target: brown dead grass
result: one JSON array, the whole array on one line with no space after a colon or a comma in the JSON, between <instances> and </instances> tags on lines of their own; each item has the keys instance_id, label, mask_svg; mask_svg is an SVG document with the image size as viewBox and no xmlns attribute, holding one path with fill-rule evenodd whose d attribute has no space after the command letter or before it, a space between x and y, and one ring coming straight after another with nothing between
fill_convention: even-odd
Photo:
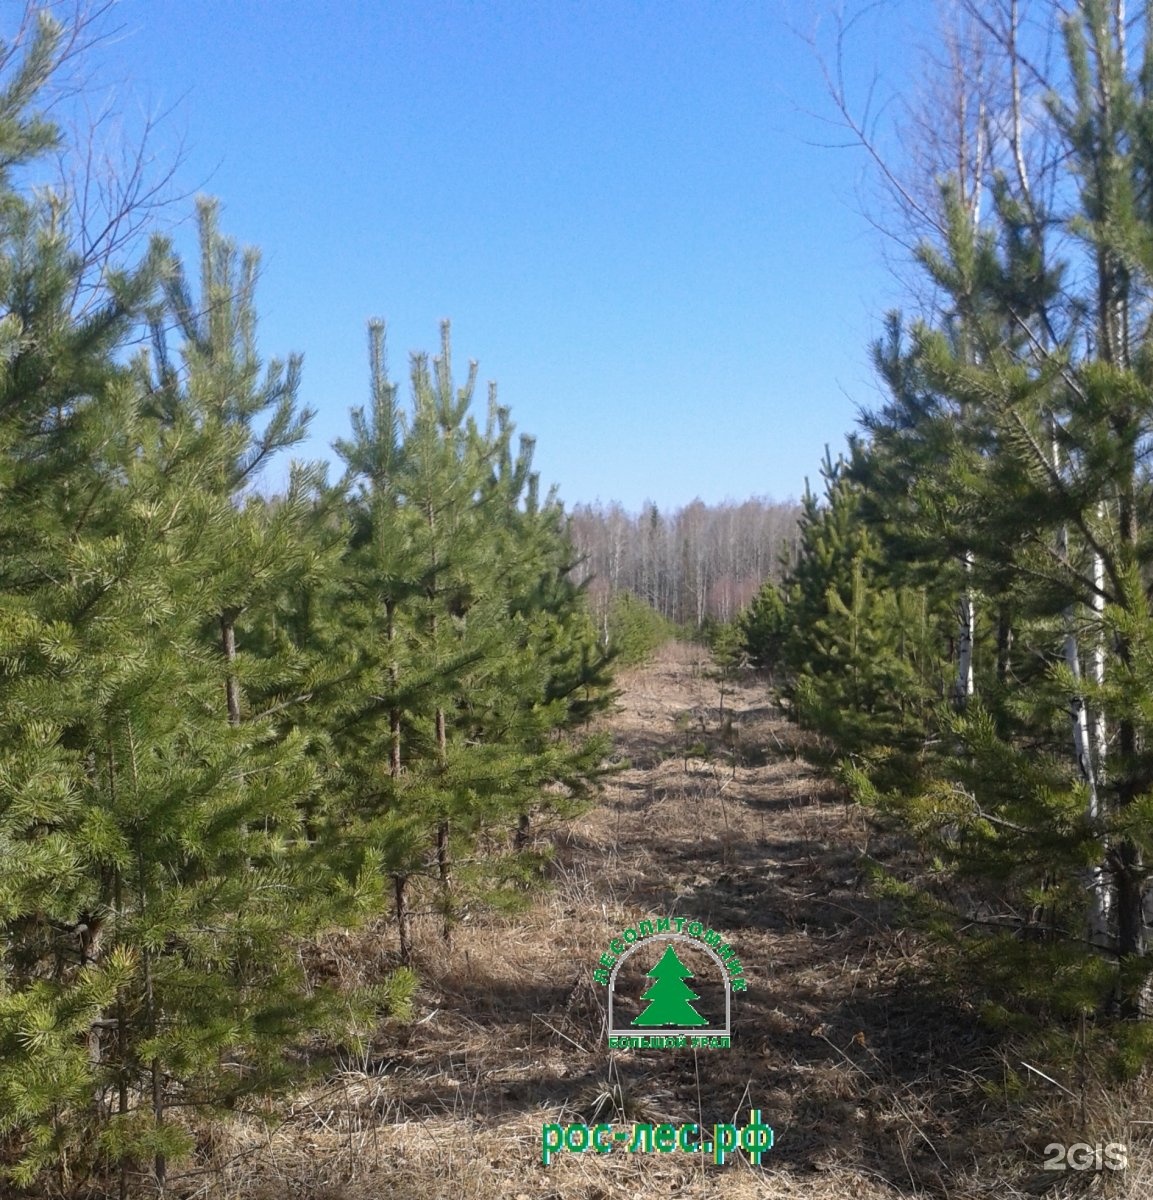
<instances>
[{"instance_id":1,"label":"brown dead grass","mask_svg":"<svg viewBox=\"0 0 1153 1200\"><path fill-rule=\"evenodd\" d=\"M271 1114L268 1125L242 1119L204 1144L200 1161L176 1183L182 1193L218 1200L474 1197L478 1200L608 1200L618 1198L883 1198L925 1196L970 1200L1044 1194L1147 1195L1153 1172L1132 1153L1129 1173L1065 1175L1040 1170L1055 1113L1044 1082L1013 1111L997 1091L1000 1048L967 1007L928 984L927 951L865 883L865 857L890 861L903 854L792 753L795 736L755 679L728 686L724 702L699 648L670 644L651 665L625 676L620 710L610 720L618 751L632 763L610 781L601 804L555 837L554 887L518 917L476 917L446 950L431 919L418 927L422 981L414 1023L384 1030L373 1052ZM733 998L733 1049L707 1052L607 1051L603 992L590 975L612 937L640 919L667 914L686 916L728 934L746 967L750 990ZM756 1169L743 1158L718 1167L698 1154L561 1153L547 1168L540 1163L541 1127L544 1122L741 1122L756 1107L776 1132L776 1145ZM345 961L386 964L395 934L386 925L345 939Z\"/></svg>"}]
</instances>

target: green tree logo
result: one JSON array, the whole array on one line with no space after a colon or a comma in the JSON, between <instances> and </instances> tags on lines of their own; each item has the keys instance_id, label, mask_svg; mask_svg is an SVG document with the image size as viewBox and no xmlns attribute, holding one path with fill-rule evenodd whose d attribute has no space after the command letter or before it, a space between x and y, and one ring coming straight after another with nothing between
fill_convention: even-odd
<instances>
[{"instance_id":1,"label":"green tree logo","mask_svg":"<svg viewBox=\"0 0 1153 1200\"><path fill-rule=\"evenodd\" d=\"M673 1026L679 1028L707 1025L707 1021L694 1010L691 1001L701 998L683 981L693 976L679 958L672 943L668 943L662 958L646 975L654 981L642 995L641 999L649 1002L648 1007L633 1020L633 1026Z\"/></svg>"}]
</instances>

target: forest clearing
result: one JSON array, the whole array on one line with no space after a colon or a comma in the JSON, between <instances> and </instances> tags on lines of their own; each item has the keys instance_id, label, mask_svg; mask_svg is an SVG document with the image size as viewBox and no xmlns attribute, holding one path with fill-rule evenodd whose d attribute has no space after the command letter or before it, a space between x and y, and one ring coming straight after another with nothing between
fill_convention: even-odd
<instances>
[{"instance_id":1,"label":"forest clearing","mask_svg":"<svg viewBox=\"0 0 1153 1200\"><path fill-rule=\"evenodd\" d=\"M1090 1194L1137 1198L1149 1194L1153 1162L1140 1128L1140 1089L1106 1092L1095 1079L1070 1096L1023 1070L971 1007L932 983L927 945L867 881L870 864L902 870L902 847L793 755L797 731L775 709L763 680L748 676L721 691L703 647L671 641L650 663L624 673L618 712L603 719L613 731L615 755L628 761L592 811L546 835L556 845L550 884L523 914L501 918L483 913L459 931L447 953L433 918L417 922L419 988L412 1022L384 1033L367 1058L330 1073L321 1085L270 1108L271 1123L237 1120L218 1130L173 1184L179 1193L221 1200L296 1196L319 1200L374 1200L378 1197L576 1200L647 1197L840 1198L950 1197L954 1200ZM615 932L648 914L681 913L728 934L744 961L750 987L735 996L731 1050L607 1050L603 993L591 980L598 957ZM540 1158L544 1123L635 1124L741 1122L752 1106L775 1131L775 1145L755 1169L740 1152L721 1167L700 1153L561 1152L546 1168ZM1129 1139L1125 1172L1046 1172L1043 1151L1050 1142L1103 1144ZM331 965L354 976L395 960L395 929L383 923L325 947Z\"/></svg>"}]
</instances>

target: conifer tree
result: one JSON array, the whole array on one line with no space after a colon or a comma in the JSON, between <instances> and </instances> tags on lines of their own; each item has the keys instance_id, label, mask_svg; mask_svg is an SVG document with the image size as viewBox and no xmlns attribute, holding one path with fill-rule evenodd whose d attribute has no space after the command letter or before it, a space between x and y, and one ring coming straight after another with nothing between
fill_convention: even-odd
<instances>
[{"instance_id":1,"label":"conifer tree","mask_svg":"<svg viewBox=\"0 0 1153 1200\"><path fill-rule=\"evenodd\" d=\"M489 420L483 430L469 414L476 368L460 390L453 385L447 324L439 357L413 356L411 413L401 413L385 367L382 326L370 330L373 411L353 413L353 438L336 446L347 465L354 536L344 575L359 629L354 650L359 666L341 733L350 811L359 818L358 841L379 847L393 881L403 958L412 954L407 883L430 873L437 879L444 929L450 930L462 875L475 876L466 853L483 833L516 823L523 844L529 810L541 802L546 782L563 784L563 795L579 799L595 779L602 747L598 739L565 740L562 735L605 703L606 681L578 589L567 580L571 562L556 501L538 502L529 441L514 455L509 415L490 398Z\"/></svg>"},{"instance_id":2,"label":"conifer tree","mask_svg":"<svg viewBox=\"0 0 1153 1200\"><path fill-rule=\"evenodd\" d=\"M133 390L115 360L156 280L155 254L130 271L111 263L81 316L73 308L86 265L60 195L20 193L13 180L46 151L61 145L59 133L37 108L65 49L66 30L45 11L32 19L28 41L0 49L0 309L0 459L0 660L0 725L5 729L0 757L0 848L5 866L0 891L0 1130L4 1142L0 1170L14 1182L28 1182L62 1150L79 1145L77 1126L92 1118L102 1024L107 1007L130 973L129 957L121 952L96 963L103 921L92 880L98 853L88 798L98 766L91 747L93 701L81 678L85 637L104 598L132 568L120 530L125 497L118 485L136 417Z\"/></svg>"},{"instance_id":3,"label":"conifer tree","mask_svg":"<svg viewBox=\"0 0 1153 1200\"><path fill-rule=\"evenodd\" d=\"M606 647L622 666L635 665L646 661L662 645L670 639L672 625L650 606L631 592L623 590L613 597L608 607Z\"/></svg>"},{"instance_id":4,"label":"conifer tree","mask_svg":"<svg viewBox=\"0 0 1153 1200\"><path fill-rule=\"evenodd\" d=\"M904 585L899 573L890 573L877 536L863 518L861 488L846 475L844 462L827 457L822 472L825 485L824 504L808 489L803 501L798 562L784 585L787 626L780 653L786 670L781 693L793 705L799 722L830 737L836 753L850 755L870 753L884 761L916 753L926 713L941 696L940 664L933 653L937 621L923 589Z\"/></svg>"},{"instance_id":5,"label":"conifer tree","mask_svg":"<svg viewBox=\"0 0 1153 1200\"><path fill-rule=\"evenodd\" d=\"M188 419L203 445L218 442L214 478L205 477L204 484L238 510L228 541L230 570L216 573L221 591L216 619L222 655L228 664L225 694L229 723L241 723L242 698L237 663L237 622L252 603L283 583L271 576L270 564L280 564L280 570L308 571L312 543L298 535L304 516L298 498L307 481L298 474L286 500L271 510L258 499L244 511L244 497L270 459L301 441L313 414L297 406L302 358L296 354L263 367L257 351L254 295L260 255L252 247L240 254L232 241L220 234L218 202L204 197L198 201L200 267L199 298L194 298L181 261L170 254L164 281L164 304L152 321L156 377L148 386L161 420ZM176 357L169 344L173 331L180 337Z\"/></svg>"},{"instance_id":6,"label":"conifer tree","mask_svg":"<svg viewBox=\"0 0 1153 1200\"><path fill-rule=\"evenodd\" d=\"M761 587L739 619L739 630L742 646L752 665L760 670L773 670L780 666L789 626L788 612L781 590L775 582L769 580Z\"/></svg>"},{"instance_id":7,"label":"conifer tree","mask_svg":"<svg viewBox=\"0 0 1153 1200\"><path fill-rule=\"evenodd\" d=\"M973 586L988 598L987 661L972 708L925 731L942 751L931 778L908 794L914 819L964 830L951 849L965 864L1035 899L1052 945L1086 938L1120 962L1110 971L1093 954L1082 961L1080 1004L1113 1000L1127 1016L1145 1010L1149 964L1144 929L1150 838L1145 803L1153 775L1144 691L1133 668L1147 640L1149 555L1141 524L1148 510L1149 338L1148 77L1130 65L1132 26L1100 0L1082 0L1063 16L1068 79L1050 90L1043 133L1052 141L1042 188L1027 171L1019 86L1011 94L1008 170L992 173L988 219L976 229L955 212L942 248L921 255L932 281L966 325L963 344L946 318L913 325L907 354L893 343L882 359L894 402L867 424L869 439L856 460L875 524L894 547L912 531L922 561L931 569L934 538L948 552L971 547ZM1012 37L1003 47L1017 73L1023 63ZM911 490L899 477L916 465Z\"/></svg>"},{"instance_id":8,"label":"conifer tree","mask_svg":"<svg viewBox=\"0 0 1153 1200\"><path fill-rule=\"evenodd\" d=\"M90 836L101 870L89 908L103 923L102 956L132 955L137 971L115 997L115 1049L98 1064L116 1087L115 1115L98 1144L123 1169L147 1154L162 1187L169 1157L184 1147L183 1133L166 1118L169 1104L219 1106L285 1081L284 1041L326 1023L334 996L306 981L294 943L326 924L349 916L351 893L332 877L324 847L308 837L303 818L316 807L322 782L305 727L287 726L245 701L245 684L266 693L300 672L283 643L265 657L236 652L237 619L254 616L316 567L317 545L305 536L304 479L298 472L287 496L273 507L255 499L240 506L238 491L277 448L296 439L302 427L294 411L295 371L272 366L260 387L254 337L253 256L234 274L232 246L217 233L212 205L201 205L203 313L193 310L180 266L168 255L164 306L182 337L176 366L162 337L154 338L155 373L141 360L134 373L141 384L135 438L121 467L126 497L116 536L132 568L87 616L96 641L87 646L84 661L104 676L90 723L88 750L96 764L88 807L103 821ZM271 416L258 434L251 422L272 407ZM154 313L154 330L171 323ZM148 1095L147 1118L137 1097Z\"/></svg>"},{"instance_id":9,"label":"conifer tree","mask_svg":"<svg viewBox=\"0 0 1153 1200\"><path fill-rule=\"evenodd\" d=\"M0 1037L8 1048L1 1074L13 1180L26 1181L63 1154L79 1165L99 1158L120 1168L123 1189L146 1160L161 1187L170 1157L186 1148L186 1134L168 1117L171 1104L212 1108L285 1080L285 1039L324 1025L331 996L304 979L294 941L349 913L356 880L343 888L302 828L302 816L317 800L321 780L305 734L243 707L241 684L248 677L264 685L293 671L285 662L246 663L221 651L221 603L240 594L249 606L305 569L311 550L298 544L300 498L237 511L234 488L237 462L251 463L240 425L225 418L222 356L207 364L192 354L148 390L142 364L128 371L111 359L168 256L158 246L135 280L123 277L105 312L76 324L60 306L69 261L60 236L25 209L30 241L46 270L10 277L38 307L40 367L12 358L10 381L44 410L36 428L12 426L11 464L43 457L57 481L28 501L17 486L8 493L4 525L10 536L52 495L30 573L6 580L5 658L10 663L0 704L13 755L1 810L9 862L28 864L6 878L3 911L10 949L0 984Z\"/></svg>"},{"instance_id":10,"label":"conifer tree","mask_svg":"<svg viewBox=\"0 0 1153 1200\"><path fill-rule=\"evenodd\" d=\"M540 501L528 439L514 452L509 414L493 402L485 429L468 415L471 387L453 387L446 327L440 359L414 363L415 410L405 422L383 365L383 331L374 335L373 413L354 419L347 490L329 488L319 470L294 466L285 495L260 497L252 485L266 462L301 438L309 415L296 404L299 358L263 365L256 351L255 253L241 254L219 231L215 204L202 202L199 296L167 243L158 240L133 270L107 264L96 292L78 282L89 268L59 197L20 194L13 179L57 138L35 105L60 53L61 27L45 15L21 56L0 49L0 573L0 1131L0 1172L7 1182L31 1185L48 1167L118 1172L121 1195L134 1194L145 1174L163 1191L171 1159L188 1148L187 1126L172 1110L214 1111L285 1083L301 1069L283 1053L290 1040L336 1028L350 1038L379 1002L402 1008L412 977L400 972L370 997L341 996L305 976L299 943L382 902L380 884L432 868L442 884L459 883L480 840L507 837L536 809L572 807L593 789L605 747L578 729L608 698L604 657L597 652L555 495ZM150 328L152 352L127 362L130 340ZM515 855L495 856L496 874L517 881Z\"/></svg>"}]
</instances>

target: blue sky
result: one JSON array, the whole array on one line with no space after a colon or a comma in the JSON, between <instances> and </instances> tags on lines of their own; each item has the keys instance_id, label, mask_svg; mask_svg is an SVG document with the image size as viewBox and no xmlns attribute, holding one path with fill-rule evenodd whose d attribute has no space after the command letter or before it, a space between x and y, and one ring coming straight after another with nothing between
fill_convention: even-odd
<instances>
[{"instance_id":1,"label":"blue sky","mask_svg":"<svg viewBox=\"0 0 1153 1200\"><path fill-rule=\"evenodd\" d=\"M800 494L806 474L815 479L826 441L839 448L860 404L876 399L867 346L899 292L884 263L883 240L859 209L863 154L811 144L841 137L811 114L831 113L814 54L789 26L811 29L813 6L768 3L379 0L121 0L105 27L118 29L90 61L92 78L115 93L128 121L170 109L152 143L160 161L183 141L180 187L221 197L226 232L262 250L260 349L267 357L299 349L305 356L302 400L318 411L305 457L330 457L330 441L346 432L348 409L367 400L366 320L385 317L393 377L405 377L411 350L436 350L440 318L451 318L458 377L478 358L481 381L495 379L519 429L537 437L536 465L567 502L619 499L626 507ZM896 6L889 5L850 41L849 80L861 99L879 62L888 88L908 46ZM191 213L189 198L169 214Z\"/></svg>"}]
</instances>

